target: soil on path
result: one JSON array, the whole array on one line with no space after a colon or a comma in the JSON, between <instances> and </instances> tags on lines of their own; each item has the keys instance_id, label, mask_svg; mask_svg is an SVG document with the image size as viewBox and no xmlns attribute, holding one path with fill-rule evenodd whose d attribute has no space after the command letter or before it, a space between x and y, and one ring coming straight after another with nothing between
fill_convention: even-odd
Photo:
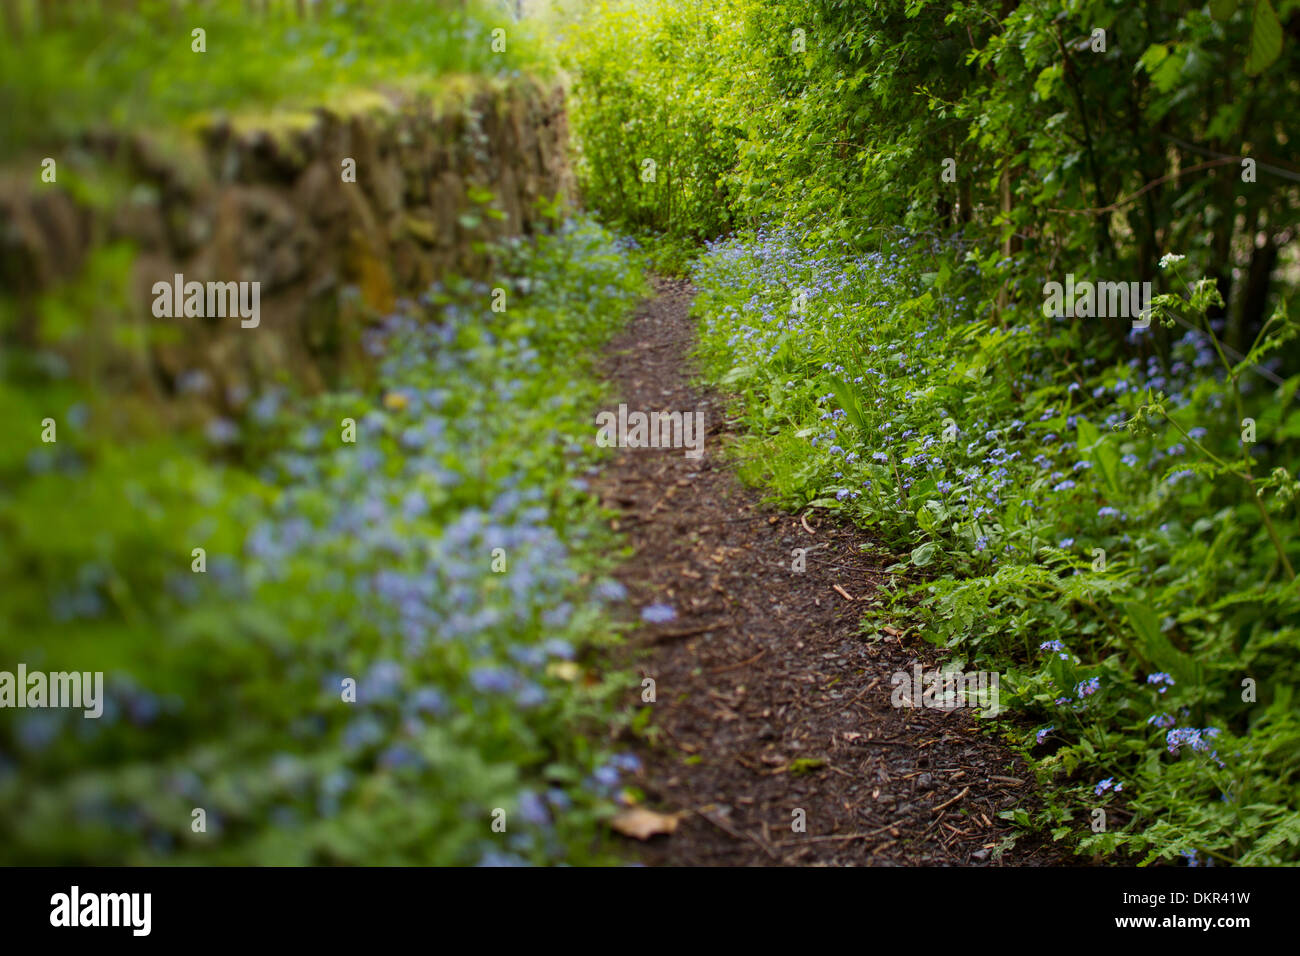
<instances>
[{"instance_id":1,"label":"soil on path","mask_svg":"<svg viewBox=\"0 0 1300 956\"><path fill-rule=\"evenodd\" d=\"M675 833L627 843L630 855L665 865L1040 865L1066 862L1052 846L1023 840L1002 854L997 851L1013 830L998 813L1034 803L1032 775L992 737L980 733L970 712L891 706L892 674L935 662L927 644L903 634L869 642L858 624L887 564L864 553L867 536L846 524L792 515L762 504L760 493L740 486L723 454L728 432L724 397L689 385L694 324L688 313L694 290L683 280L662 280L611 348L606 372L631 411L704 411L704 457L691 460L682 449L620 449L597 482L635 554L619 571L634 609L661 602L677 610L674 620L642 626L631 639L629 664L656 682L650 730L653 744L639 744L644 767L638 778L649 808L681 815ZM804 574L791 570L795 548L808 549Z\"/></svg>"}]
</instances>

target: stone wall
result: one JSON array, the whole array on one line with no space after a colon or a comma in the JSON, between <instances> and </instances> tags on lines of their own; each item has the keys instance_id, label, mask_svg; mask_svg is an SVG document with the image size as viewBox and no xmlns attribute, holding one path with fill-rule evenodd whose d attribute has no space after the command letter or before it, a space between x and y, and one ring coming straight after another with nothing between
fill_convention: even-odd
<instances>
[{"instance_id":1,"label":"stone wall","mask_svg":"<svg viewBox=\"0 0 1300 956\"><path fill-rule=\"evenodd\" d=\"M42 295L82 275L92 250L125 241L135 251L122 303L86 319L86 335L71 338L72 360L108 368L114 385L165 399L175 396L178 381L203 382L207 407L234 413L262 385L287 378L309 391L329 386L345 370L361 364L360 331L405 296L413 296L447 273L491 279L491 264L482 240L530 232L540 226L539 200L571 200L573 189L567 158L567 129L562 92L522 80L506 84L466 83L439 98L398 93L372 94L310 112L204 121L187 135L95 134L58 155L56 183L41 182L39 155L8 166L0 177L0 295L16 306L17 321L4 334L30 346L42 339ZM188 281L260 282L260 325L242 329L238 318L155 318L152 286L179 273ZM143 346L117 350L102 325L144 326ZM355 182L344 182L345 159L355 161Z\"/></svg>"}]
</instances>

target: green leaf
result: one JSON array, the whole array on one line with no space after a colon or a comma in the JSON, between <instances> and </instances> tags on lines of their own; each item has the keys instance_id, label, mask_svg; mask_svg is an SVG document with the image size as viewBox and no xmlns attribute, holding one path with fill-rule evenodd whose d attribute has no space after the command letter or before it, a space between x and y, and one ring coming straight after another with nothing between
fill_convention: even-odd
<instances>
[{"instance_id":1,"label":"green leaf","mask_svg":"<svg viewBox=\"0 0 1300 956\"><path fill-rule=\"evenodd\" d=\"M928 508L923 506L916 511L916 519L918 524L922 530L928 533L932 532L938 523L935 513Z\"/></svg>"},{"instance_id":2,"label":"green leaf","mask_svg":"<svg viewBox=\"0 0 1300 956\"><path fill-rule=\"evenodd\" d=\"M932 563L937 546L935 542L928 542L915 548L911 555L911 561L914 566L921 567L928 565Z\"/></svg>"},{"instance_id":3,"label":"green leaf","mask_svg":"<svg viewBox=\"0 0 1300 956\"><path fill-rule=\"evenodd\" d=\"M724 386L731 386L743 381L755 375L756 369L754 365L742 365L731 368L720 380L720 384Z\"/></svg>"},{"instance_id":4,"label":"green leaf","mask_svg":"<svg viewBox=\"0 0 1300 956\"><path fill-rule=\"evenodd\" d=\"M836 498L820 498L812 501L808 502L806 507L813 509L841 510L843 506Z\"/></svg>"},{"instance_id":5,"label":"green leaf","mask_svg":"<svg viewBox=\"0 0 1300 956\"><path fill-rule=\"evenodd\" d=\"M1230 19L1233 14L1236 10L1238 5L1238 0L1210 0L1209 6L1212 16L1216 19L1221 21Z\"/></svg>"},{"instance_id":6,"label":"green leaf","mask_svg":"<svg viewBox=\"0 0 1300 956\"><path fill-rule=\"evenodd\" d=\"M1255 77L1277 60L1280 55L1282 46L1282 28L1277 16L1268 0L1256 0L1252 21L1249 51L1244 68L1245 74Z\"/></svg>"},{"instance_id":7,"label":"green leaf","mask_svg":"<svg viewBox=\"0 0 1300 956\"><path fill-rule=\"evenodd\" d=\"M801 758L792 762L789 766L789 773L798 776L813 773L822 768L825 764L825 760L814 758Z\"/></svg>"},{"instance_id":8,"label":"green leaf","mask_svg":"<svg viewBox=\"0 0 1300 956\"><path fill-rule=\"evenodd\" d=\"M1142 55L1139 62L1149 73L1153 72L1169 54L1168 47L1164 44L1152 44Z\"/></svg>"},{"instance_id":9,"label":"green leaf","mask_svg":"<svg viewBox=\"0 0 1300 956\"><path fill-rule=\"evenodd\" d=\"M1160 93L1168 93L1178 85L1183 66L1186 60L1186 52L1180 49L1171 51L1167 44L1153 44L1143 55L1140 62L1151 77L1151 82Z\"/></svg>"},{"instance_id":10,"label":"green leaf","mask_svg":"<svg viewBox=\"0 0 1300 956\"><path fill-rule=\"evenodd\" d=\"M833 378L830 383L832 390L838 399L850 422L865 436L866 429L863 417L854 392L842 381Z\"/></svg>"},{"instance_id":11,"label":"green leaf","mask_svg":"<svg viewBox=\"0 0 1300 956\"><path fill-rule=\"evenodd\" d=\"M1129 621L1139 638L1139 649L1147 661L1173 676L1180 684L1193 683L1196 670L1193 660L1175 648L1161 630L1158 617L1148 605L1139 601L1129 601L1122 604Z\"/></svg>"},{"instance_id":12,"label":"green leaf","mask_svg":"<svg viewBox=\"0 0 1300 956\"><path fill-rule=\"evenodd\" d=\"M1036 79L1034 85L1035 92L1041 99L1046 100L1051 97L1058 80L1063 76L1063 67L1059 64L1054 64L1042 70Z\"/></svg>"},{"instance_id":13,"label":"green leaf","mask_svg":"<svg viewBox=\"0 0 1300 956\"><path fill-rule=\"evenodd\" d=\"M1078 450L1086 453L1102 477L1109 491L1113 494L1118 494L1120 490L1118 476L1119 456L1111 444L1094 425L1080 417L1077 427Z\"/></svg>"},{"instance_id":14,"label":"green leaf","mask_svg":"<svg viewBox=\"0 0 1300 956\"><path fill-rule=\"evenodd\" d=\"M1286 842L1292 846L1300 844L1300 814L1293 813L1278 822L1272 824L1267 832L1251 847L1246 856L1241 857L1240 862L1246 865L1266 865L1276 859L1269 856L1270 851Z\"/></svg>"}]
</instances>

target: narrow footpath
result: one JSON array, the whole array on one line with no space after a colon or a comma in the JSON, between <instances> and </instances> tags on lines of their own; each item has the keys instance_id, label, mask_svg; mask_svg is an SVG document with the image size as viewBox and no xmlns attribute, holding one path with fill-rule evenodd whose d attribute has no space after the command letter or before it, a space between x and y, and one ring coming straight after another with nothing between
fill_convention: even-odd
<instances>
[{"instance_id":1,"label":"narrow footpath","mask_svg":"<svg viewBox=\"0 0 1300 956\"><path fill-rule=\"evenodd\" d=\"M681 449L619 449L597 484L635 553L618 573L634 609L667 604L676 616L640 626L630 643L628 665L654 681L653 713L637 783L647 792L646 807L676 817L674 832L627 842L629 856L656 865L1059 865L1070 860L1052 845L1026 839L999 853L1013 829L998 813L1032 805L1033 776L997 739L979 732L969 711L891 706L892 674L935 663L933 647L901 631L872 641L859 628L866 604L885 577L864 532L815 514L793 515L762 504L762 493L741 486L725 456L729 435L724 396L691 387L692 289L685 280L662 280L611 347L606 372L630 410L704 412L704 457L689 459ZM807 549L805 572L793 571L795 549Z\"/></svg>"}]
</instances>

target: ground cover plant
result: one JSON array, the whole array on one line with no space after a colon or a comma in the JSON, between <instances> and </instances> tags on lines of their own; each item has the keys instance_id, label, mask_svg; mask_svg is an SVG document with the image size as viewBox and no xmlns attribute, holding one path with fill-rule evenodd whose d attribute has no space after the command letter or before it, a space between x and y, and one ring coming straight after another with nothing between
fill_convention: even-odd
<instances>
[{"instance_id":1,"label":"ground cover plant","mask_svg":"<svg viewBox=\"0 0 1300 956\"><path fill-rule=\"evenodd\" d=\"M1021 741L1057 787L1041 822L1077 840L1081 852L1262 864L1294 859L1297 725L1291 693L1300 604L1294 573L1300 415L1291 404L1300 377L1276 388L1254 371L1275 338L1292 329L1281 312L1244 362L1222 363L1219 341L1203 319L1205 285L1163 304L1202 322L1175 342L1168 361L1086 348L1063 321L1032 314L998 329L978 317L994 303L980 300L981 273L956 250L902 238L864 256L778 229L712 246L696 268L704 361L710 378L735 392L752 437L741 450L750 478L768 483L782 502L847 513L899 555L894 594L866 621L872 631L906 613L957 662L1005 670L1003 706L1032 723ZM1094 808L1112 814L1116 823L1095 834L1088 828ZM1274 438L1266 443L1243 441L1243 420Z\"/></svg>"},{"instance_id":2,"label":"ground cover plant","mask_svg":"<svg viewBox=\"0 0 1300 956\"><path fill-rule=\"evenodd\" d=\"M99 0L82 4L0 0L0 140L13 155L0 188L67 190L86 233L40 203L0 205L8 274L43 273L0 304L0 465L0 863L607 864L634 855L606 831L651 842L648 862L909 863L1294 864L1300 854L1300 411L1300 322L1294 103L1300 91L1300 0L1010 0L995 6L951 0L557 0L533 23L521 4L427 0ZM387 183L353 161L358 236L328 231L329 205L309 203L329 241L355 244L320 289L345 288L368 358L299 389L288 381L205 405L220 386L197 368L174 373L131 315L132 216L120 178L85 145L170 143L229 115L274 135L317 106L368 105L412 89L412 109L465 104L467 123L440 123L447 157ZM986 713L977 758L967 714L912 714L883 687L894 668L930 658L1001 679L1000 714ZM456 155L489 156L470 94L519 78L553 83L557 97L498 123L500 184L542 211L512 218ZM20 662L29 670L106 674L95 721L70 708L9 704L2 675ZM596 413L611 412L620 387L662 425L697 423L694 442L629 440L602 474ZM206 413L195 430L117 380L125 352L168 385L150 398ZM817 532L843 581L813 577L784 559ZM40 248L75 233L79 272L56 282ZM520 222L529 236L485 246L480 215ZM391 308L390 276L443 276ZM644 641L616 654L631 592ZM302 340L330 352L331 318L310 316ZM287 250L228 242L238 263ZM762 505L714 456L724 446ZM61 180L41 156L76 151ZM576 190L556 143L568 128ZM624 337L610 338L653 288ZM250 168L241 195L267 187Z\"/></svg>"},{"instance_id":3,"label":"ground cover plant","mask_svg":"<svg viewBox=\"0 0 1300 956\"><path fill-rule=\"evenodd\" d=\"M608 860L594 828L629 761L604 743L619 679L583 662L615 638L603 607L622 592L605 574L614 548L583 482L596 448L588 439L589 409L600 397L589 357L641 292L640 273L622 245L589 221L571 220L552 234L502 250L502 272L513 277L507 311L491 312L489 287L465 282L434 288L384 319L367 343L380 361L376 391L337 391L311 400L270 390L255 401L246 421L216 420L204 435L124 441L95 426L111 416L99 397L65 378L52 354L6 355L2 412L16 420L58 412L60 440L37 451L9 443L0 470L7 490L0 508L3 654L34 669L105 671L109 676L98 721L54 709L0 711L0 824L7 863L211 862L509 864ZM492 838L493 811L512 821L506 843Z\"/></svg>"}]
</instances>

